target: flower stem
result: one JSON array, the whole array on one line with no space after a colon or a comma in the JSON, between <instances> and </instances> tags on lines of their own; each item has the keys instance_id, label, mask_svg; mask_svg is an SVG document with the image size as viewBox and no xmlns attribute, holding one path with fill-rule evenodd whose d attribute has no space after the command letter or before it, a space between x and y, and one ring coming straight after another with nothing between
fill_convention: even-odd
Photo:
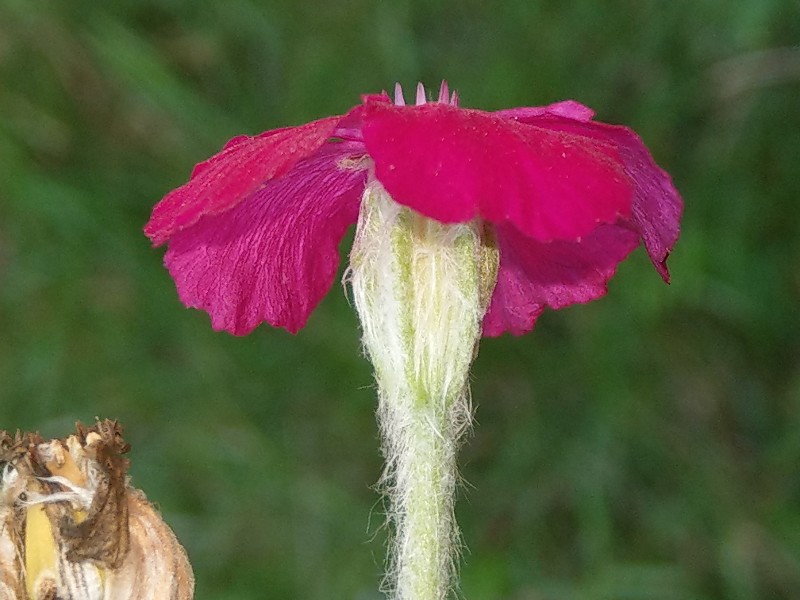
<instances>
[{"instance_id":1,"label":"flower stem","mask_svg":"<svg viewBox=\"0 0 800 600\"><path fill-rule=\"evenodd\" d=\"M468 386L469 369L480 337L481 323L496 277L497 253L476 223L444 224L425 218L395 203L377 181L371 180L365 191L351 261L353 298L361 320L365 348L374 366L379 395L378 413L386 465L380 484L388 499L388 518L394 530L385 585L390 596L399 600L444 600L455 583L459 537L453 511L457 477L456 456L459 443L471 420Z\"/></svg>"},{"instance_id":2,"label":"flower stem","mask_svg":"<svg viewBox=\"0 0 800 600\"><path fill-rule=\"evenodd\" d=\"M458 442L462 432L468 423L469 407L465 395L461 394L454 405L448 407L442 398L422 398L388 394L383 395L380 417L384 434L384 451L388 461L384 484L393 504L390 509L395 526L395 544L390 571L396 599L444 599L455 576L459 536L453 512L457 476L456 457Z\"/></svg>"}]
</instances>

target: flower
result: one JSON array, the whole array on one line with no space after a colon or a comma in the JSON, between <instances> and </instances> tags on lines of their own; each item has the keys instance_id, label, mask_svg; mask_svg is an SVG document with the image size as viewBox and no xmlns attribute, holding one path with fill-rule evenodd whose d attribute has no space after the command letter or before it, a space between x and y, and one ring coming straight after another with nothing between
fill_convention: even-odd
<instances>
[{"instance_id":1,"label":"flower","mask_svg":"<svg viewBox=\"0 0 800 600\"><path fill-rule=\"evenodd\" d=\"M418 85L416 105L406 105L398 84L394 104L386 93L364 96L362 103L341 116L331 116L302 125L232 139L219 153L196 166L189 182L166 195L155 207L144 231L155 245L168 244L165 260L183 304L209 312L214 329L244 336L263 322L297 332L333 284L339 260L338 247L348 227L357 221L363 191L369 182L378 181L395 202L443 224L480 220L501 254L497 280L483 323L483 335L521 334L530 330L546 306L556 309L602 297L619 262L642 242L662 279L669 281L666 259L678 238L682 202L668 175L658 167L637 135L629 128L592 121L593 110L574 101L491 112L461 108L443 81L437 102L426 102L424 89Z\"/></svg>"}]
</instances>

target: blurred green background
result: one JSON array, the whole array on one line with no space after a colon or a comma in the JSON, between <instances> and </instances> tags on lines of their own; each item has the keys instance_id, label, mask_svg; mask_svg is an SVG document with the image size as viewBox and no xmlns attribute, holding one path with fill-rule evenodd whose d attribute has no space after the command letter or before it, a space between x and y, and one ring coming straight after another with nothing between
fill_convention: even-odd
<instances>
[{"instance_id":1,"label":"blurred green background","mask_svg":"<svg viewBox=\"0 0 800 600\"><path fill-rule=\"evenodd\" d=\"M595 0L431 1L304 1L0 0L0 428L39 429L44 435L65 435L76 419L119 418L132 444L133 479L160 507L192 555L199 599L377 599L384 550L381 505L371 487L380 472L371 372L360 352L357 321L338 285L297 337L263 327L245 339L212 332L206 314L182 308L160 258L140 232L154 203L230 137L343 113L365 93L423 80L434 91L446 77L467 106L494 109L574 98L595 108L601 120L634 126L687 200L681 239L671 260L673 285L664 287L641 250L621 267L604 300L544 315L532 335L485 340L472 374L478 424L462 452L464 488L457 508L466 543L461 590L469 600L735 600L800 598L800 246L800 7L796 0Z\"/></svg>"}]
</instances>

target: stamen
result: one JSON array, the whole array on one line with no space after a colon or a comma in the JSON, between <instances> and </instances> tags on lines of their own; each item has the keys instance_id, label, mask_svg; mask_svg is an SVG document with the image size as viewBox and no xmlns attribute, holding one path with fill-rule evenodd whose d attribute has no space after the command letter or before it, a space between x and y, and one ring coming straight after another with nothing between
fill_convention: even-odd
<instances>
[{"instance_id":1,"label":"stamen","mask_svg":"<svg viewBox=\"0 0 800 600\"><path fill-rule=\"evenodd\" d=\"M439 92L438 101L440 103L449 103L449 88L446 80L442 80Z\"/></svg>"},{"instance_id":2,"label":"stamen","mask_svg":"<svg viewBox=\"0 0 800 600\"><path fill-rule=\"evenodd\" d=\"M395 98L394 103L398 106L405 106L405 102L401 85L398 81L395 85Z\"/></svg>"},{"instance_id":3,"label":"stamen","mask_svg":"<svg viewBox=\"0 0 800 600\"><path fill-rule=\"evenodd\" d=\"M426 95L425 90L423 85L420 81L417 86L416 93L416 105L422 105L426 104Z\"/></svg>"}]
</instances>

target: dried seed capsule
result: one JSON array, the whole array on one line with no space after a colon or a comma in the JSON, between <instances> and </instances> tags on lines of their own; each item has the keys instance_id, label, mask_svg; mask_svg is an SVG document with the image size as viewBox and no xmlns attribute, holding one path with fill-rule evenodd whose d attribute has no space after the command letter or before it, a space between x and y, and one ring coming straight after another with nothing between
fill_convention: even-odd
<instances>
[{"instance_id":1,"label":"dried seed capsule","mask_svg":"<svg viewBox=\"0 0 800 600\"><path fill-rule=\"evenodd\" d=\"M194 579L187 555L172 531L140 490L130 487L126 474L129 462L123 455L130 449L122 437L122 429L116 421L105 420L88 427L78 423L76 434L45 442L37 434L16 434L15 438L0 430L0 582L0 598L11 600L188 600L193 597Z\"/></svg>"}]
</instances>

